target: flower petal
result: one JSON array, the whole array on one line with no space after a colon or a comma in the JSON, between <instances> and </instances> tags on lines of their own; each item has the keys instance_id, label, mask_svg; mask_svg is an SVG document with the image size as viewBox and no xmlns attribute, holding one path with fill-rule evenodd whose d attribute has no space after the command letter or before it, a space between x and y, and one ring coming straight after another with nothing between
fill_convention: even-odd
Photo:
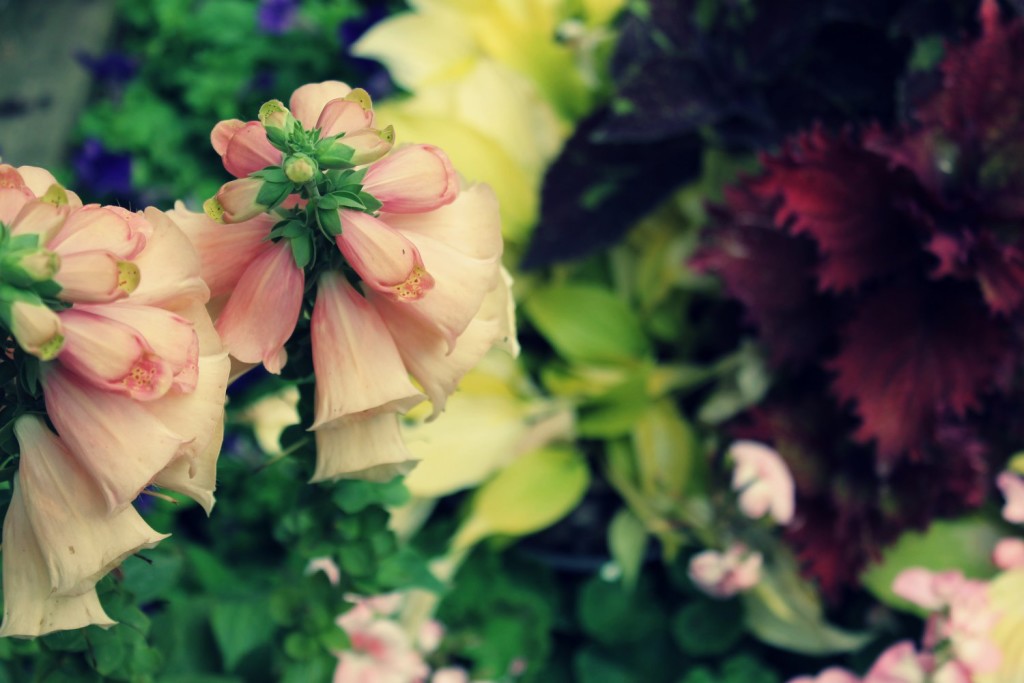
<instances>
[{"instance_id":1,"label":"flower petal","mask_svg":"<svg viewBox=\"0 0 1024 683\"><path fill-rule=\"evenodd\" d=\"M337 81L327 81L323 82L304 85L294 91L289 102L289 108L293 115L307 130L315 128L321 113L329 102L348 95L351 89L347 84Z\"/></svg>"},{"instance_id":2,"label":"flower petal","mask_svg":"<svg viewBox=\"0 0 1024 683\"><path fill-rule=\"evenodd\" d=\"M354 478L380 482L385 482L409 472L415 464L415 460L406 448L400 433L397 413L384 412L341 420L316 431L317 454L315 471L310 483L347 478Z\"/></svg>"}]
</instances>

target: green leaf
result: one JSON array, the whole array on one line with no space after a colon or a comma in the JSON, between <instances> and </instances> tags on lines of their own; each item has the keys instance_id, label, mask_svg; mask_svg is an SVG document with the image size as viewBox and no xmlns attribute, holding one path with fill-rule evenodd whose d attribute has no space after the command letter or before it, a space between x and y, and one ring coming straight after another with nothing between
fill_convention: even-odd
<instances>
[{"instance_id":1,"label":"green leaf","mask_svg":"<svg viewBox=\"0 0 1024 683\"><path fill-rule=\"evenodd\" d=\"M582 629L597 641L610 646L620 646L627 643L635 643L663 630L665 622L664 614L645 586L641 586L636 592L627 591L622 584L603 580L599 577L593 577L581 587L577 601L577 615ZM629 628L624 628L623 624L629 624Z\"/></svg>"},{"instance_id":2,"label":"green leaf","mask_svg":"<svg viewBox=\"0 0 1024 683\"><path fill-rule=\"evenodd\" d=\"M636 422L632 436L640 488L649 496L662 495L676 501L681 500L687 487L696 457L698 441L694 430L682 416L671 399L663 399L650 407Z\"/></svg>"},{"instance_id":3,"label":"green leaf","mask_svg":"<svg viewBox=\"0 0 1024 683\"><path fill-rule=\"evenodd\" d=\"M607 653L595 647L586 647L576 653L573 662L573 666L577 681L581 683L634 683L636 679L631 674L623 663L617 662Z\"/></svg>"},{"instance_id":4,"label":"green leaf","mask_svg":"<svg viewBox=\"0 0 1024 683\"><path fill-rule=\"evenodd\" d=\"M590 480L590 471L583 456L575 450L567 447L550 446L519 457L478 489L473 497L469 515L463 522L452 541L453 550L466 549L486 537L495 534L518 536L530 534L554 524L577 506L588 488Z\"/></svg>"},{"instance_id":5,"label":"green leaf","mask_svg":"<svg viewBox=\"0 0 1024 683\"><path fill-rule=\"evenodd\" d=\"M643 523L627 507L618 511L608 527L608 544L610 552L622 571L624 585L631 590L636 584L648 545L649 535Z\"/></svg>"},{"instance_id":6,"label":"green leaf","mask_svg":"<svg viewBox=\"0 0 1024 683\"><path fill-rule=\"evenodd\" d=\"M249 599L218 603L213 606L211 613L211 624L215 638L227 670L233 670L244 656L263 645L269 643L275 629L270 612L268 599L250 595Z\"/></svg>"},{"instance_id":7,"label":"green leaf","mask_svg":"<svg viewBox=\"0 0 1024 683\"><path fill-rule=\"evenodd\" d=\"M399 507L409 501L410 497L409 492L399 476L389 482L382 483L359 480L343 480L337 483L331 498L339 508L346 514L355 514L373 505L379 505L387 507Z\"/></svg>"},{"instance_id":8,"label":"green leaf","mask_svg":"<svg viewBox=\"0 0 1024 683\"><path fill-rule=\"evenodd\" d=\"M910 531L904 533L899 540L884 551L879 562L871 564L860 576L862 584L882 602L897 609L913 612L923 616L926 612L892 593L892 582L900 572L911 567L920 567L934 571L961 570L969 578L986 579L995 575L996 568L991 561L992 551L996 543L1004 534L997 524L979 515L953 520L936 520L924 532Z\"/></svg>"},{"instance_id":9,"label":"green leaf","mask_svg":"<svg viewBox=\"0 0 1024 683\"><path fill-rule=\"evenodd\" d=\"M379 210L384 205L376 197L366 192L360 192L358 196L359 200L365 208L365 211L373 213Z\"/></svg>"},{"instance_id":10,"label":"green leaf","mask_svg":"<svg viewBox=\"0 0 1024 683\"><path fill-rule=\"evenodd\" d=\"M826 623L818 593L812 585L800 576L793 556L780 546L776 546L771 554L773 564L764 566L760 583L743 595L747 627L753 635L765 643L797 653L818 656L850 652L860 649L873 638L873 634L843 630Z\"/></svg>"},{"instance_id":11,"label":"green leaf","mask_svg":"<svg viewBox=\"0 0 1024 683\"><path fill-rule=\"evenodd\" d=\"M593 285L581 284L562 284L535 291L526 301L525 309L533 323L560 355L571 361L608 363L625 362L645 356L649 353L648 342L634 313L625 302L610 291Z\"/></svg>"},{"instance_id":12,"label":"green leaf","mask_svg":"<svg viewBox=\"0 0 1024 683\"><path fill-rule=\"evenodd\" d=\"M179 553L158 550L147 556L149 563L130 556L121 567L124 588L133 594L138 604L144 604L166 596L176 586L182 571L183 559Z\"/></svg>"},{"instance_id":13,"label":"green leaf","mask_svg":"<svg viewBox=\"0 0 1024 683\"><path fill-rule=\"evenodd\" d=\"M714 600L707 598L701 598L683 606L673 617L671 630L675 640L684 653L698 657L722 655L732 649L737 643L744 633L743 608L740 600Z\"/></svg>"}]
</instances>

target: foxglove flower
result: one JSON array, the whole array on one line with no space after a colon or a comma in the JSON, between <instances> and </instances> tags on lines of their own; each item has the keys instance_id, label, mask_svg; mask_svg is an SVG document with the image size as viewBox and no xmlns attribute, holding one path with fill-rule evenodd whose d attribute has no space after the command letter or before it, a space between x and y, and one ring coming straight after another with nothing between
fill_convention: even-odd
<instances>
[{"instance_id":1,"label":"foxglove flower","mask_svg":"<svg viewBox=\"0 0 1024 683\"><path fill-rule=\"evenodd\" d=\"M38 357L43 406L56 434L37 419L23 416L14 425L21 453L15 498L5 524L4 577L20 585L6 592L4 634L27 636L94 623L111 623L95 600L94 584L128 555L164 538L149 528L132 508L132 501L152 483L193 496L208 512L213 504L214 471L223 431L224 398L229 364L205 307L210 292L199 276L200 260L183 232L162 212L131 213L116 207L85 206L40 169L0 166L0 221L5 232L0 258L26 267L4 268L0 291L18 290L18 303L27 300L57 322L56 333L37 322L24 326L18 306L4 308L3 322L24 352ZM27 249L52 256L52 279L28 275L44 273L19 253ZM21 339L46 328L52 339L43 345Z\"/></svg>"},{"instance_id":2,"label":"foxglove flower","mask_svg":"<svg viewBox=\"0 0 1024 683\"><path fill-rule=\"evenodd\" d=\"M414 463L401 438L398 416L428 397L437 415L462 376L495 344L516 352L510 284L500 265L502 242L496 199L487 186L463 186L444 152L430 145L412 145L392 150L392 129L379 129L368 94L336 81L305 85L294 92L287 107L273 100L262 107L259 122L224 121L214 129L211 139L227 170L238 177L206 205L207 218L177 208L174 214L201 249L203 242L218 249L247 248L257 255L243 270L218 266L219 258L204 258L204 267L226 297L215 323L227 349L239 362L261 363L272 372L282 371L290 343L310 344L316 380L314 420L317 460L313 482L349 476L385 480L408 471ZM229 201L237 183L246 183L246 197L236 204ZM208 237L218 230L226 233L238 229L245 231L236 239ZM255 216L266 209L279 220Z\"/></svg>"}]
</instances>

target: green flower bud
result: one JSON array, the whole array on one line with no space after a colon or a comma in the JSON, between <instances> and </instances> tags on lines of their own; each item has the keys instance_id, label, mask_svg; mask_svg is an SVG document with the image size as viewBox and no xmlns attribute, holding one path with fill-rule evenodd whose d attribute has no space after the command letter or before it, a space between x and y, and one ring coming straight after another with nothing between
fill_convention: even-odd
<instances>
[{"instance_id":1,"label":"green flower bud","mask_svg":"<svg viewBox=\"0 0 1024 683\"><path fill-rule=\"evenodd\" d=\"M288 179L297 184L303 184L313 179L317 172L317 166L316 161L304 154L296 154L285 159L284 164L284 170Z\"/></svg>"}]
</instances>

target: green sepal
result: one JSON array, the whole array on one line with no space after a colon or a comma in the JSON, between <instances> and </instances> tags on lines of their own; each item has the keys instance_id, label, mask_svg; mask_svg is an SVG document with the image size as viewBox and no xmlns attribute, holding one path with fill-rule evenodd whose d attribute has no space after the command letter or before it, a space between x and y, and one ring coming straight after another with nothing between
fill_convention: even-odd
<instances>
[{"instance_id":1,"label":"green sepal","mask_svg":"<svg viewBox=\"0 0 1024 683\"><path fill-rule=\"evenodd\" d=\"M5 246L7 250L13 251L18 250L35 250L39 248L39 235L34 233L24 233L26 234L11 235L9 240Z\"/></svg>"},{"instance_id":2,"label":"green sepal","mask_svg":"<svg viewBox=\"0 0 1024 683\"><path fill-rule=\"evenodd\" d=\"M269 234L267 239L273 239L280 238L293 239L307 233L305 224L296 220L286 220L277 223Z\"/></svg>"},{"instance_id":3,"label":"green sepal","mask_svg":"<svg viewBox=\"0 0 1024 683\"><path fill-rule=\"evenodd\" d=\"M317 205L319 210L336 210L339 205L338 197L333 194L327 194L320 198Z\"/></svg>"},{"instance_id":4,"label":"green sepal","mask_svg":"<svg viewBox=\"0 0 1024 683\"><path fill-rule=\"evenodd\" d=\"M286 179L283 183L271 181L265 181L258 194L256 200L258 204L266 206L268 211L274 208L282 202L292 193L294 186L292 182Z\"/></svg>"},{"instance_id":5,"label":"green sepal","mask_svg":"<svg viewBox=\"0 0 1024 683\"><path fill-rule=\"evenodd\" d=\"M249 177L261 179L274 184L286 183L291 184L291 182L287 177L284 170L279 166L270 166L250 174Z\"/></svg>"},{"instance_id":6,"label":"green sepal","mask_svg":"<svg viewBox=\"0 0 1024 683\"><path fill-rule=\"evenodd\" d=\"M343 191L333 193L338 204L343 207L356 209L360 211L367 211L366 207L360 196L351 192Z\"/></svg>"},{"instance_id":7,"label":"green sepal","mask_svg":"<svg viewBox=\"0 0 1024 683\"><path fill-rule=\"evenodd\" d=\"M336 237L342 233L342 227L339 212L335 209L325 209L320 206L317 210L317 216L320 224L329 237Z\"/></svg>"},{"instance_id":8,"label":"green sepal","mask_svg":"<svg viewBox=\"0 0 1024 683\"><path fill-rule=\"evenodd\" d=\"M282 129L274 127L264 129L266 130L267 138L271 145L282 152L288 152L288 134Z\"/></svg>"},{"instance_id":9,"label":"green sepal","mask_svg":"<svg viewBox=\"0 0 1024 683\"><path fill-rule=\"evenodd\" d=\"M382 203L372 195L366 192L361 191L358 196L364 207L364 210L369 213L375 213L382 207Z\"/></svg>"},{"instance_id":10,"label":"green sepal","mask_svg":"<svg viewBox=\"0 0 1024 683\"><path fill-rule=\"evenodd\" d=\"M312 241L308 233L305 233L289 239L289 244L291 248L293 257L298 268L303 269L311 262L313 246Z\"/></svg>"}]
</instances>

